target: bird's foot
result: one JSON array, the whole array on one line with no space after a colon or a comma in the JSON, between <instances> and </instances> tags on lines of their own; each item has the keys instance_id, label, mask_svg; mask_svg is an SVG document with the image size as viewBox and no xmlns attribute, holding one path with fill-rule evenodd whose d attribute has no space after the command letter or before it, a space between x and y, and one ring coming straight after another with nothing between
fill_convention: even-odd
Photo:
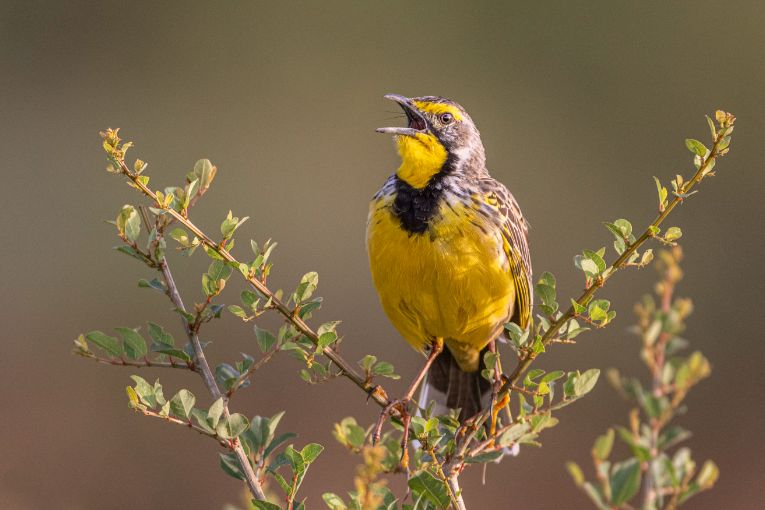
<instances>
[{"instance_id":1,"label":"bird's foot","mask_svg":"<svg viewBox=\"0 0 765 510\"><path fill-rule=\"evenodd\" d=\"M408 464L409 458L408 453L409 431L409 426L412 416L409 410L409 406L412 401L411 397L393 400L384 407L379 416L372 435L372 444L377 445L380 440L382 432L382 428L387 418L394 416L400 418L403 428L403 434L401 442L401 447L402 451L399 468L403 471L408 471Z\"/></svg>"}]
</instances>

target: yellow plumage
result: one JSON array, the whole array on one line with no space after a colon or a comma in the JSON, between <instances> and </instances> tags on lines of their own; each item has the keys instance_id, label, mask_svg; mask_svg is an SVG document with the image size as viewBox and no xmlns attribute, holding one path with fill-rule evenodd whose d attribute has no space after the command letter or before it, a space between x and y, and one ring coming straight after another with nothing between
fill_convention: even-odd
<instances>
[{"instance_id":1,"label":"yellow plumage","mask_svg":"<svg viewBox=\"0 0 765 510\"><path fill-rule=\"evenodd\" d=\"M443 338L463 370L476 371L479 352L499 334L512 313L515 300L515 286L504 251L502 237L498 232L488 235L470 222L482 220L470 207L462 205L455 207L442 206L441 217L433 226L433 235L412 235L401 228L399 221L392 215L389 200L371 203L367 239L372 276L386 314L404 338L418 350L424 351L435 337Z\"/></svg>"}]
</instances>

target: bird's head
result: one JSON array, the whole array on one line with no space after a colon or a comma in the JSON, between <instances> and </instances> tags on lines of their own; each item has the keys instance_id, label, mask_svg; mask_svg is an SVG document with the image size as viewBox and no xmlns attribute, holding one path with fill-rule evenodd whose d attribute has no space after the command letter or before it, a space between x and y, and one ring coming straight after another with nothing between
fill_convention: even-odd
<instances>
[{"instance_id":1,"label":"bird's head","mask_svg":"<svg viewBox=\"0 0 765 510\"><path fill-rule=\"evenodd\" d=\"M377 128L378 132L391 134L395 136L402 163L397 172L398 177L414 188L424 188L434 176L444 172L462 172L476 174L484 171L485 160L484 151L479 132L465 109L454 101L439 96L428 96L409 98L392 93L384 97L395 102L403 109L408 122L406 127L391 127Z\"/></svg>"}]
</instances>

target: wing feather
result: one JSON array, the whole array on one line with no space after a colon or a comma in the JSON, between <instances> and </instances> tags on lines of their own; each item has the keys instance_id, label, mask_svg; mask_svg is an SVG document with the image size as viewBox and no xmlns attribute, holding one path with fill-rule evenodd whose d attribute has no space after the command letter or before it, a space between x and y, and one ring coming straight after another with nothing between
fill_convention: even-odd
<instances>
[{"instance_id":1,"label":"wing feather","mask_svg":"<svg viewBox=\"0 0 765 510\"><path fill-rule=\"evenodd\" d=\"M532 269L528 238L528 224L523 216L516 200L503 184L493 179L481 179L480 183L485 204L494 209L497 221L502 233L505 253L510 263L510 268L516 288L517 300L513 319L521 328L525 329L531 321L533 294Z\"/></svg>"}]
</instances>

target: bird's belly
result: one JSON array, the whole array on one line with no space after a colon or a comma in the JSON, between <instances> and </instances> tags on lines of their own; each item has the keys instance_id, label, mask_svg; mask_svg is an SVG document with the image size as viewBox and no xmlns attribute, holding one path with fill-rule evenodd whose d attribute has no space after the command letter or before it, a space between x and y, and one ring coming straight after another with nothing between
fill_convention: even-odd
<instances>
[{"instance_id":1,"label":"bird's belly","mask_svg":"<svg viewBox=\"0 0 765 510\"><path fill-rule=\"evenodd\" d=\"M421 234L412 234L404 230L387 207L371 211L368 227L367 240L372 276L386 314L401 334L417 349L423 350L433 337L441 337L471 348L480 349L493 339L511 315L515 298L515 289L504 251L500 233L480 222L471 209L451 210L441 215L429 230Z\"/></svg>"}]
</instances>

